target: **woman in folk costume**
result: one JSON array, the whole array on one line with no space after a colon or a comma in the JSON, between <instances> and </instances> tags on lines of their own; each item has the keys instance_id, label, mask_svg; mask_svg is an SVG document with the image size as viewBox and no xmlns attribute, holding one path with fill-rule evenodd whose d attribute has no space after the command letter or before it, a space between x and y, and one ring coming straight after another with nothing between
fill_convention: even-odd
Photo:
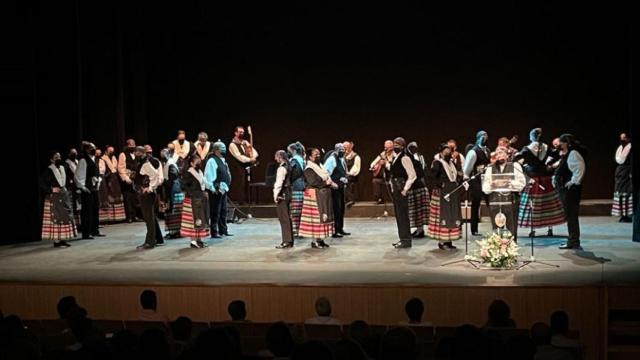
<instances>
[{"instance_id":1,"label":"woman in folk costume","mask_svg":"<svg viewBox=\"0 0 640 360\"><path fill-rule=\"evenodd\" d=\"M446 249L457 249L451 242L461 238L461 223L462 219L460 205L460 197L463 192L459 191L444 198L442 198L458 186L461 179L451 155L451 149L446 143L442 143L439 147L439 155L437 159L433 160L429 174L429 182L432 189L430 204L429 221L427 229L427 236L431 238L439 240L438 247L443 250Z\"/></svg>"},{"instance_id":2,"label":"woman in folk costume","mask_svg":"<svg viewBox=\"0 0 640 360\"><path fill-rule=\"evenodd\" d=\"M425 160L423 155L418 152L418 146L416 142L410 142L407 147L407 151L410 156L413 163L416 174L416 179L408 193L408 201L409 211L410 227L417 229L411 234L415 238L424 238L425 234L424 227L428 224L429 210L429 192L426 185L425 170Z\"/></svg>"},{"instance_id":3,"label":"woman in folk costume","mask_svg":"<svg viewBox=\"0 0 640 360\"><path fill-rule=\"evenodd\" d=\"M299 234L300 224L302 212L305 186L304 178L305 160L304 161L305 151L304 147L300 142L296 142L289 145L287 149L290 156L291 174L291 190L292 195L290 205L291 220L293 229L294 238L302 238Z\"/></svg>"},{"instance_id":4,"label":"woman in folk costume","mask_svg":"<svg viewBox=\"0 0 640 360\"><path fill-rule=\"evenodd\" d=\"M100 206L99 218L101 223L108 222L113 222L124 221L126 217L124 206L123 195L121 190L118 172L118 161L112 146L106 146L104 155L100 158L99 165L99 169L102 179L99 190Z\"/></svg>"},{"instance_id":5,"label":"woman in folk costume","mask_svg":"<svg viewBox=\"0 0 640 360\"><path fill-rule=\"evenodd\" d=\"M165 221L166 238L171 239L181 238L180 229L181 231L182 212L185 195L181 186L180 170L173 156L174 149L173 146L168 146L165 156L167 161L163 164L163 173L165 181L163 185L163 190L166 195Z\"/></svg>"},{"instance_id":6,"label":"woman in folk costume","mask_svg":"<svg viewBox=\"0 0 640 360\"><path fill-rule=\"evenodd\" d=\"M59 152L53 152L50 157L50 165L41 176L40 183L41 190L46 194L44 201L42 228L41 236L42 240L53 240L53 247L67 247L71 246L66 240L74 238L77 234L73 218L73 213L71 205L71 198L66 189L66 176L61 157Z\"/></svg>"},{"instance_id":7,"label":"woman in folk costume","mask_svg":"<svg viewBox=\"0 0 640 360\"><path fill-rule=\"evenodd\" d=\"M305 187L302 213L299 234L313 238L311 244L313 248L327 248L330 246L324 242L324 239L332 235L334 230L333 208L332 206L331 189L339 187L331 179L328 172L320 165L320 151L315 148L310 148L306 150L307 156L307 160L304 172Z\"/></svg>"},{"instance_id":8,"label":"woman in folk costume","mask_svg":"<svg viewBox=\"0 0 640 360\"><path fill-rule=\"evenodd\" d=\"M190 166L183 176L182 185L185 195L182 212L180 233L184 237L191 237L190 248L203 248L207 245L201 240L209 235L209 209L205 187L204 175L201 168L202 160L197 156L192 156L190 162Z\"/></svg>"},{"instance_id":9,"label":"woman in folk costume","mask_svg":"<svg viewBox=\"0 0 640 360\"><path fill-rule=\"evenodd\" d=\"M632 222L633 209L632 188L632 167L631 144L631 138L625 133L620 134L620 145L616 152L615 158L617 165L615 172L615 186L614 199L612 211L612 216L620 216L619 222Z\"/></svg>"},{"instance_id":10,"label":"woman in folk costume","mask_svg":"<svg viewBox=\"0 0 640 360\"><path fill-rule=\"evenodd\" d=\"M529 180L521 195L518 214L518 226L532 229L530 236L535 236L535 228L548 227L547 236L553 236L552 227L566 222L565 215L558 191L552 185L553 168L548 165L551 151L545 143L541 142L542 128L536 128L531 130L529 137L531 142L526 146L514 157L514 161L521 161L523 169Z\"/></svg>"}]
</instances>

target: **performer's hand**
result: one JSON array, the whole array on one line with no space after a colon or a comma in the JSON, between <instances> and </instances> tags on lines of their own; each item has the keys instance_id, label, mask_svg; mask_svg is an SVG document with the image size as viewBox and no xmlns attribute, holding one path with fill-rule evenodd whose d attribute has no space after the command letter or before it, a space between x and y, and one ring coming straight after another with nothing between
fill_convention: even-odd
<instances>
[{"instance_id":1,"label":"performer's hand","mask_svg":"<svg viewBox=\"0 0 640 360\"><path fill-rule=\"evenodd\" d=\"M127 179L124 181L128 184L132 184L133 183L131 179Z\"/></svg>"},{"instance_id":2,"label":"performer's hand","mask_svg":"<svg viewBox=\"0 0 640 360\"><path fill-rule=\"evenodd\" d=\"M60 191L60 187L52 187L52 193L59 193Z\"/></svg>"},{"instance_id":3,"label":"performer's hand","mask_svg":"<svg viewBox=\"0 0 640 360\"><path fill-rule=\"evenodd\" d=\"M84 187L80 189L82 190L81 191L85 193L91 193L91 192L88 188Z\"/></svg>"},{"instance_id":4,"label":"performer's hand","mask_svg":"<svg viewBox=\"0 0 640 360\"><path fill-rule=\"evenodd\" d=\"M532 179L529 180L529 184L533 185L533 183L534 185L536 181L532 178Z\"/></svg>"},{"instance_id":5,"label":"performer's hand","mask_svg":"<svg viewBox=\"0 0 640 360\"><path fill-rule=\"evenodd\" d=\"M331 188L336 189L338 189L339 185L338 187L338 184L332 182L331 184Z\"/></svg>"},{"instance_id":6,"label":"performer's hand","mask_svg":"<svg viewBox=\"0 0 640 360\"><path fill-rule=\"evenodd\" d=\"M255 164L257 161L257 159L256 158L252 158L250 161L251 164Z\"/></svg>"},{"instance_id":7,"label":"performer's hand","mask_svg":"<svg viewBox=\"0 0 640 360\"><path fill-rule=\"evenodd\" d=\"M402 196L405 197L407 196L408 192L407 190L402 190L401 193Z\"/></svg>"},{"instance_id":8,"label":"performer's hand","mask_svg":"<svg viewBox=\"0 0 640 360\"><path fill-rule=\"evenodd\" d=\"M567 189L570 189L573 185L574 184L570 181L566 183L564 187Z\"/></svg>"},{"instance_id":9,"label":"performer's hand","mask_svg":"<svg viewBox=\"0 0 640 360\"><path fill-rule=\"evenodd\" d=\"M464 189L465 187L465 191L468 191L469 189L469 185L468 181L464 181L463 184Z\"/></svg>"}]
</instances>

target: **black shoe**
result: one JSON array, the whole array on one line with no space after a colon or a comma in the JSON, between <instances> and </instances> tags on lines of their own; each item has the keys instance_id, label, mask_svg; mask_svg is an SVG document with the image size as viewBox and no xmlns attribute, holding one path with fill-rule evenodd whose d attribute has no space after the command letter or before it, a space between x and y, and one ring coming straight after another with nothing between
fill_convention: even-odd
<instances>
[{"instance_id":1,"label":"black shoe","mask_svg":"<svg viewBox=\"0 0 640 360\"><path fill-rule=\"evenodd\" d=\"M293 243L291 242L284 242L277 246L276 245L276 249L284 249L291 248L293 247Z\"/></svg>"},{"instance_id":2,"label":"black shoe","mask_svg":"<svg viewBox=\"0 0 640 360\"><path fill-rule=\"evenodd\" d=\"M144 220L136 217L135 219L134 217L134 221L137 222L144 222Z\"/></svg>"},{"instance_id":3,"label":"black shoe","mask_svg":"<svg viewBox=\"0 0 640 360\"><path fill-rule=\"evenodd\" d=\"M352 207L355 203L355 201L350 201L348 202L344 205L348 208Z\"/></svg>"},{"instance_id":4,"label":"black shoe","mask_svg":"<svg viewBox=\"0 0 640 360\"><path fill-rule=\"evenodd\" d=\"M190 248L196 249L200 248L197 243L191 242L190 243Z\"/></svg>"},{"instance_id":5,"label":"black shoe","mask_svg":"<svg viewBox=\"0 0 640 360\"><path fill-rule=\"evenodd\" d=\"M548 237L552 237L554 236L553 231L552 229L548 229L547 234Z\"/></svg>"},{"instance_id":6,"label":"black shoe","mask_svg":"<svg viewBox=\"0 0 640 360\"><path fill-rule=\"evenodd\" d=\"M528 236L531 237L535 237L536 233L534 230L532 232L531 230Z\"/></svg>"},{"instance_id":7,"label":"black shoe","mask_svg":"<svg viewBox=\"0 0 640 360\"><path fill-rule=\"evenodd\" d=\"M480 236L482 235L477 232L473 232L472 230L472 236Z\"/></svg>"},{"instance_id":8,"label":"black shoe","mask_svg":"<svg viewBox=\"0 0 640 360\"><path fill-rule=\"evenodd\" d=\"M383 204L384 204L384 203L383 199L378 199L375 203L380 205Z\"/></svg>"},{"instance_id":9,"label":"black shoe","mask_svg":"<svg viewBox=\"0 0 640 360\"><path fill-rule=\"evenodd\" d=\"M82 239L85 240L91 240L96 239L92 236L83 236Z\"/></svg>"},{"instance_id":10,"label":"black shoe","mask_svg":"<svg viewBox=\"0 0 640 360\"><path fill-rule=\"evenodd\" d=\"M623 223L630 223L632 222L632 218L628 216L624 216L620 218L620 222Z\"/></svg>"},{"instance_id":11,"label":"black shoe","mask_svg":"<svg viewBox=\"0 0 640 360\"><path fill-rule=\"evenodd\" d=\"M446 250L446 249L443 243L438 242L438 248L441 250Z\"/></svg>"},{"instance_id":12,"label":"black shoe","mask_svg":"<svg viewBox=\"0 0 640 360\"><path fill-rule=\"evenodd\" d=\"M399 242L392 244L396 249L407 248L411 248L412 246L410 242L408 241L399 241Z\"/></svg>"},{"instance_id":13,"label":"black shoe","mask_svg":"<svg viewBox=\"0 0 640 360\"><path fill-rule=\"evenodd\" d=\"M160 241L162 242L156 242L156 245L154 246L160 247L165 245L164 241Z\"/></svg>"},{"instance_id":14,"label":"black shoe","mask_svg":"<svg viewBox=\"0 0 640 360\"><path fill-rule=\"evenodd\" d=\"M444 247L450 250L454 250L458 248L456 247L451 243L453 242L447 242L443 244Z\"/></svg>"},{"instance_id":15,"label":"black shoe","mask_svg":"<svg viewBox=\"0 0 640 360\"><path fill-rule=\"evenodd\" d=\"M127 219L126 222L129 223L133 223L133 219Z\"/></svg>"},{"instance_id":16,"label":"black shoe","mask_svg":"<svg viewBox=\"0 0 640 360\"><path fill-rule=\"evenodd\" d=\"M413 232L412 235L413 238L424 238L425 236L424 230L423 232L422 230L420 231L417 230Z\"/></svg>"},{"instance_id":17,"label":"black shoe","mask_svg":"<svg viewBox=\"0 0 640 360\"><path fill-rule=\"evenodd\" d=\"M295 235L294 238L295 239L303 239L304 237L299 235Z\"/></svg>"},{"instance_id":18,"label":"black shoe","mask_svg":"<svg viewBox=\"0 0 640 360\"><path fill-rule=\"evenodd\" d=\"M217 234L213 234L215 235L211 235L210 238L213 239L218 239L222 238L222 236Z\"/></svg>"},{"instance_id":19,"label":"black shoe","mask_svg":"<svg viewBox=\"0 0 640 360\"><path fill-rule=\"evenodd\" d=\"M559 249L566 250L580 250L583 248L579 245L576 245L564 244L560 246Z\"/></svg>"},{"instance_id":20,"label":"black shoe","mask_svg":"<svg viewBox=\"0 0 640 360\"><path fill-rule=\"evenodd\" d=\"M334 233L332 236L332 238L342 238L343 236L343 235L338 233Z\"/></svg>"},{"instance_id":21,"label":"black shoe","mask_svg":"<svg viewBox=\"0 0 640 360\"><path fill-rule=\"evenodd\" d=\"M329 248L330 246L323 241L325 240L317 240L316 242L319 247L322 248Z\"/></svg>"},{"instance_id":22,"label":"black shoe","mask_svg":"<svg viewBox=\"0 0 640 360\"><path fill-rule=\"evenodd\" d=\"M96 233L98 234L94 234L91 236L96 237L104 237L107 235L100 233Z\"/></svg>"},{"instance_id":23,"label":"black shoe","mask_svg":"<svg viewBox=\"0 0 640 360\"><path fill-rule=\"evenodd\" d=\"M320 247L317 243L316 241L312 241L311 243L311 247L315 249L316 248L320 248Z\"/></svg>"},{"instance_id":24,"label":"black shoe","mask_svg":"<svg viewBox=\"0 0 640 360\"><path fill-rule=\"evenodd\" d=\"M229 237L235 236L233 235L235 234L225 233L221 235L223 235Z\"/></svg>"},{"instance_id":25,"label":"black shoe","mask_svg":"<svg viewBox=\"0 0 640 360\"><path fill-rule=\"evenodd\" d=\"M204 241L198 240L196 242L198 247L201 248L206 248L208 245L203 242Z\"/></svg>"},{"instance_id":26,"label":"black shoe","mask_svg":"<svg viewBox=\"0 0 640 360\"><path fill-rule=\"evenodd\" d=\"M144 250L151 249L152 249L156 246L145 243L144 244L137 246L136 249Z\"/></svg>"},{"instance_id":27,"label":"black shoe","mask_svg":"<svg viewBox=\"0 0 640 360\"><path fill-rule=\"evenodd\" d=\"M53 243L54 248L63 247L70 247L71 245L65 241L63 239L62 241L56 242Z\"/></svg>"},{"instance_id":28,"label":"black shoe","mask_svg":"<svg viewBox=\"0 0 640 360\"><path fill-rule=\"evenodd\" d=\"M344 231L340 231L339 234L345 236L349 236L352 234Z\"/></svg>"}]
</instances>

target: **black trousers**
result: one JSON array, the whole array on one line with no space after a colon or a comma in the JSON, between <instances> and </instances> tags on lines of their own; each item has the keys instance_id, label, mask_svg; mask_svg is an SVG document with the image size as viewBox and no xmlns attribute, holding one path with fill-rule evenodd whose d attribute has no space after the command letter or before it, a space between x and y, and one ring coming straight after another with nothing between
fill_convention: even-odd
<instances>
[{"instance_id":1,"label":"black trousers","mask_svg":"<svg viewBox=\"0 0 640 360\"><path fill-rule=\"evenodd\" d=\"M481 184L480 177L479 177L469 182L470 187L469 189L471 200L471 233L478 233L478 225L480 221L480 208L483 198L488 206L489 204L488 197L482 192L482 188Z\"/></svg>"},{"instance_id":2,"label":"black trousers","mask_svg":"<svg viewBox=\"0 0 640 360\"><path fill-rule=\"evenodd\" d=\"M140 195L141 209L142 215L146 225L146 231L145 243L154 246L163 243L162 233L155 212L156 194L152 192L150 193L144 193Z\"/></svg>"},{"instance_id":3,"label":"black trousers","mask_svg":"<svg viewBox=\"0 0 640 360\"><path fill-rule=\"evenodd\" d=\"M387 193L387 189L386 187L388 186L386 182L383 178L373 178L372 182L373 184L373 190L374 200L384 199L385 197L385 193Z\"/></svg>"},{"instance_id":4,"label":"black trousers","mask_svg":"<svg viewBox=\"0 0 640 360\"><path fill-rule=\"evenodd\" d=\"M580 232L579 217L580 201L582 189L582 185L574 185L567 189L562 186L559 190L560 201L561 201L563 205L567 222L568 231L569 235L567 244L571 246L580 246Z\"/></svg>"},{"instance_id":5,"label":"black trousers","mask_svg":"<svg viewBox=\"0 0 640 360\"><path fill-rule=\"evenodd\" d=\"M357 201L357 189L358 183L356 182L350 182L346 185L345 190L345 199L346 203L353 202Z\"/></svg>"},{"instance_id":6,"label":"black trousers","mask_svg":"<svg viewBox=\"0 0 640 360\"><path fill-rule=\"evenodd\" d=\"M99 224L99 201L97 191L92 191L90 192L81 192L81 232L83 238L98 234L99 232L98 228Z\"/></svg>"},{"instance_id":7,"label":"black trousers","mask_svg":"<svg viewBox=\"0 0 640 360\"><path fill-rule=\"evenodd\" d=\"M138 195L133 188L133 185L125 182L121 182L121 189L123 196L123 200L125 209L126 219L129 220L133 220L137 215L138 199Z\"/></svg>"},{"instance_id":8,"label":"black trousers","mask_svg":"<svg viewBox=\"0 0 640 360\"><path fill-rule=\"evenodd\" d=\"M277 216L280 223L282 238L282 243L293 243L294 241L292 225L291 219L290 204L291 198L290 193L285 200L278 201L276 208L277 212Z\"/></svg>"},{"instance_id":9,"label":"black trousers","mask_svg":"<svg viewBox=\"0 0 640 360\"><path fill-rule=\"evenodd\" d=\"M210 224L211 236L218 235L224 235L228 233L227 220L227 193L221 194L208 191L209 195Z\"/></svg>"},{"instance_id":10,"label":"black trousers","mask_svg":"<svg viewBox=\"0 0 640 360\"><path fill-rule=\"evenodd\" d=\"M345 196L344 187L340 187L337 189L332 189L332 204L334 216L334 233L342 233L344 230L344 224L345 202Z\"/></svg>"},{"instance_id":11,"label":"black trousers","mask_svg":"<svg viewBox=\"0 0 640 360\"><path fill-rule=\"evenodd\" d=\"M410 227L409 213L408 204L408 197L402 195L400 190L394 189L392 193L393 202L398 232L399 239L403 242L411 243L412 239Z\"/></svg>"}]
</instances>

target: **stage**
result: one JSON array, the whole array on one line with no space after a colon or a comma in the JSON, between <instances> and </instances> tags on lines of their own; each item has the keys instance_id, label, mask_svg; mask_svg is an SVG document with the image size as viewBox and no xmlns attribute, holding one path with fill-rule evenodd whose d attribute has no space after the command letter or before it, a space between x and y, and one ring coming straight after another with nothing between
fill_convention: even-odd
<instances>
[{"instance_id":1,"label":"stage","mask_svg":"<svg viewBox=\"0 0 640 360\"><path fill-rule=\"evenodd\" d=\"M456 243L458 251L440 251L434 239L415 239L411 250L397 250L390 247L396 238L395 220L391 217L376 219L347 218L345 228L354 235L338 239L329 239L330 249L310 249L309 239L298 240L294 249L280 250L274 248L279 242L279 225L275 219L250 219L241 224L230 224L230 231L236 236L207 240L209 247L205 249L190 249L188 239L166 240L165 245L151 250L135 250L143 241L145 232L144 223L108 225L101 230L108 236L91 240L77 240L67 249L53 248L49 241L0 247L0 281L27 283L139 285L187 285L191 286L234 285L341 286L378 285L528 286L625 285L640 282L640 244L631 242L632 224L619 224L614 217L581 217L583 251L558 250L562 238L534 238L536 259L560 266L556 268L534 263L519 270L477 270L465 262L445 267L441 264L464 257L464 238ZM521 229L519 241L523 260L530 257L528 229ZM560 226L553 229L557 235L566 234L566 227ZM483 232L490 230L487 217L479 229ZM475 249L475 237L469 236L470 250ZM547 233L541 229L538 234Z\"/></svg>"}]
</instances>

